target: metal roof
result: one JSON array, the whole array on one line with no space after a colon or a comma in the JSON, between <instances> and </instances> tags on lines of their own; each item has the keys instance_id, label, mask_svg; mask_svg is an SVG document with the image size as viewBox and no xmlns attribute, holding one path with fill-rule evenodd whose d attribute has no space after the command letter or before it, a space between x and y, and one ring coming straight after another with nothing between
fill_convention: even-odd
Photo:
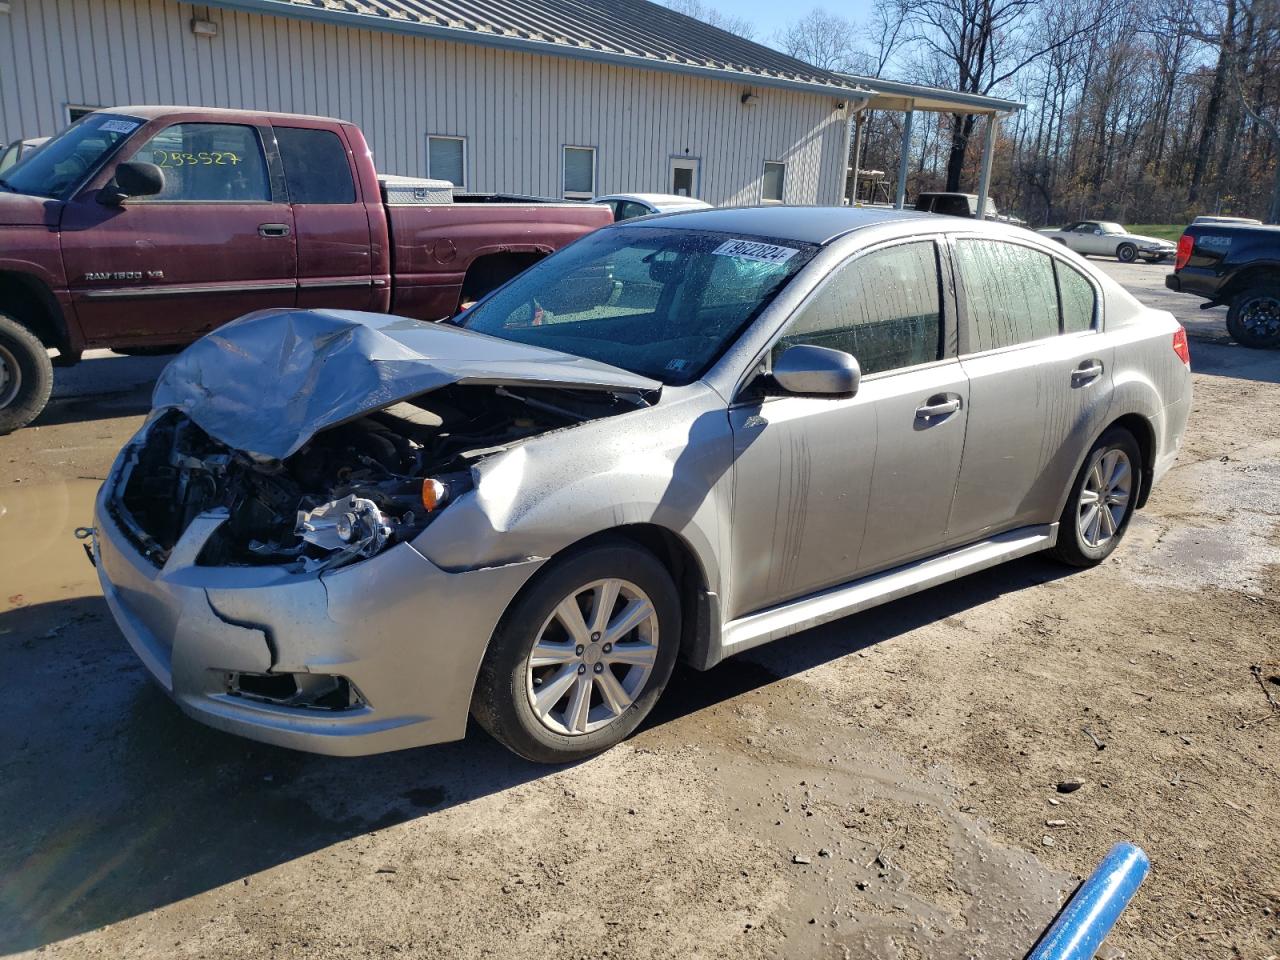
<instances>
[{"instance_id":1,"label":"metal roof","mask_svg":"<svg viewBox=\"0 0 1280 960\"><path fill-rule=\"evenodd\" d=\"M311 19L352 27L421 35L441 39L740 81L748 84L797 88L859 102L867 96L851 80L646 0L214 0L212 5L262 14Z\"/></svg>"},{"instance_id":2,"label":"metal roof","mask_svg":"<svg viewBox=\"0 0 1280 960\"><path fill-rule=\"evenodd\" d=\"M1026 103L978 94L950 90L942 88L849 74L840 74L847 83L871 90L873 94L866 105L868 109L882 109L898 111L915 110L934 112L975 114L985 115L1013 113L1024 108Z\"/></svg>"}]
</instances>

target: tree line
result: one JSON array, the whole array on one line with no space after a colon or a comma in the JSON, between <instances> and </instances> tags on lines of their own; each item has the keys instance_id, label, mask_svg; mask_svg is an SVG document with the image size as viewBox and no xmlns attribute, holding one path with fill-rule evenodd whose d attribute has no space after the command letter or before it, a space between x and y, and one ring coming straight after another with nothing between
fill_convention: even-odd
<instances>
[{"instance_id":1,"label":"tree line","mask_svg":"<svg viewBox=\"0 0 1280 960\"><path fill-rule=\"evenodd\" d=\"M992 195L1002 207L1038 225L1092 217L1142 223L1183 223L1200 214L1249 216L1280 224L1280 0L1168 0L1159 6L1137 0L877 0L868 22L854 22L822 8L814 9L770 37L759 36L750 21L725 14L699 0L667 0L672 7L826 69L869 77L881 77L1021 101L1026 107L1001 120L992 176ZM916 113L913 125L907 195L937 189L976 191L985 119L970 115ZM901 150L902 113L877 111L865 116L859 168L887 171L885 181L864 180L860 196L883 200L892 192Z\"/></svg>"}]
</instances>

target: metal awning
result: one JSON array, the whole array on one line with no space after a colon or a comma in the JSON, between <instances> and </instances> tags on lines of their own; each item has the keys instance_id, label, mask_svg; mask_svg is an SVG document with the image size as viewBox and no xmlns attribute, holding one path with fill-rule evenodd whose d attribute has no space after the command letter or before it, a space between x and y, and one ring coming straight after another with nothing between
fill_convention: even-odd
<instances>
[{"instance_id":1,"label":"metal awning","mask_svg":"<svg viewBox=\"0 0 1280 960\"><path fill-rule=\"evenodd\" d=\"M853 196L856 197L859 172L857 164L861 153L863 111L879 109L905 113L895 206L900 210L904 206L913 118L916 111L987 116L978 198L978 210L984 219L989 190L991 165L999 119L1024 108L1024 103L990 96L883 79L849 74L840 74L847 82L871 91L871 95L864 104L856 105L854 141Z\"/></svg>"}]
</instances>

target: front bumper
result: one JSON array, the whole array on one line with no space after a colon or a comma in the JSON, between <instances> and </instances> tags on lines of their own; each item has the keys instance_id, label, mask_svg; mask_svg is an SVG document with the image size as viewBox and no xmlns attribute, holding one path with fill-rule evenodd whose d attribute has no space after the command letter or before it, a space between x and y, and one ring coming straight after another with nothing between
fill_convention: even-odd
<instances>
[{"instance_id":1,"label":"front bumper","mask_svg":"<svg viewBox=\"0 0 1280 960\"><path fill-rule=\"evenodd\" d=\"M282 567L200 567L193 561L221 519L215 516L199 517L189 526L161 569L142 556L106 508L115 470L97 497L95 547L98 574L106 600L123 634L156 681L188 715L215 728L275 745L330 755L364 755L463 738L476 674L494 627L516 593L543 561L536 560L455 573L438 568L408 544L397 545L377 556L322 575L293 573ZM360 694L360 703L342 710L289 706L254 700L233 692L228 680L231 674L270 672L345 676Z\"/></svg>"}]
</instances>

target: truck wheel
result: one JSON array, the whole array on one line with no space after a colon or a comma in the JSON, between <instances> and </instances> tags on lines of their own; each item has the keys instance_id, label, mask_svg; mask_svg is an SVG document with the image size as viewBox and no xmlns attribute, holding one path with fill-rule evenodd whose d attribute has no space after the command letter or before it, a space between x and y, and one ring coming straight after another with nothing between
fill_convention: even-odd
<instances>
[{"instance_id":1,"label":"truck wheel","mask_svg":"<svg viewBox=\"0 0 1280 960\"><path fill-rule=\"evenodd\" d=\"M1117 258L1120 262L1127 263L1132 263L1137 257L1137 249L1132 243L1124 243L1119 246L1117 250Z\"/></svg>"},{"instance_id":2,"label":"truck wheel","mask_svg":"<svg viewBox=\"0 0 1280 960\"><path fill-rule=\"evenodd\" d=\"M31 422L45 407L51 394L53 379L52 364L45 347L35 335L10 315L0 313L0 435L6 434Z\"/></svg>"},{"instance_id":3,"label":"truck wheel","mask_svg":"<svg viewBox=\"0 0 1280 960\"><path fill-rule=\"evenodd\" d=\"M1245 346L1255 348L1280 348L1280 287L1270 286L1258 286L1247 289L1233 298L1226 319L1227 330L1235 340Z\"/></svg>"},{"instance_id":4,"label":"truck wheel","mask_svg":"<svg viewBox=\"0 0 1280 960\"><path fill-rule=\"evenodd\" d=\"M632 733L652 708L670 677L680 646L680 598L669 573L653 554L628 542L610 538L551 561L514 602L494 634L478 674L472 702L472 716L501 743L528 760L543 763L569 763L606 750Z\"/></svg>"}]
</instances>

